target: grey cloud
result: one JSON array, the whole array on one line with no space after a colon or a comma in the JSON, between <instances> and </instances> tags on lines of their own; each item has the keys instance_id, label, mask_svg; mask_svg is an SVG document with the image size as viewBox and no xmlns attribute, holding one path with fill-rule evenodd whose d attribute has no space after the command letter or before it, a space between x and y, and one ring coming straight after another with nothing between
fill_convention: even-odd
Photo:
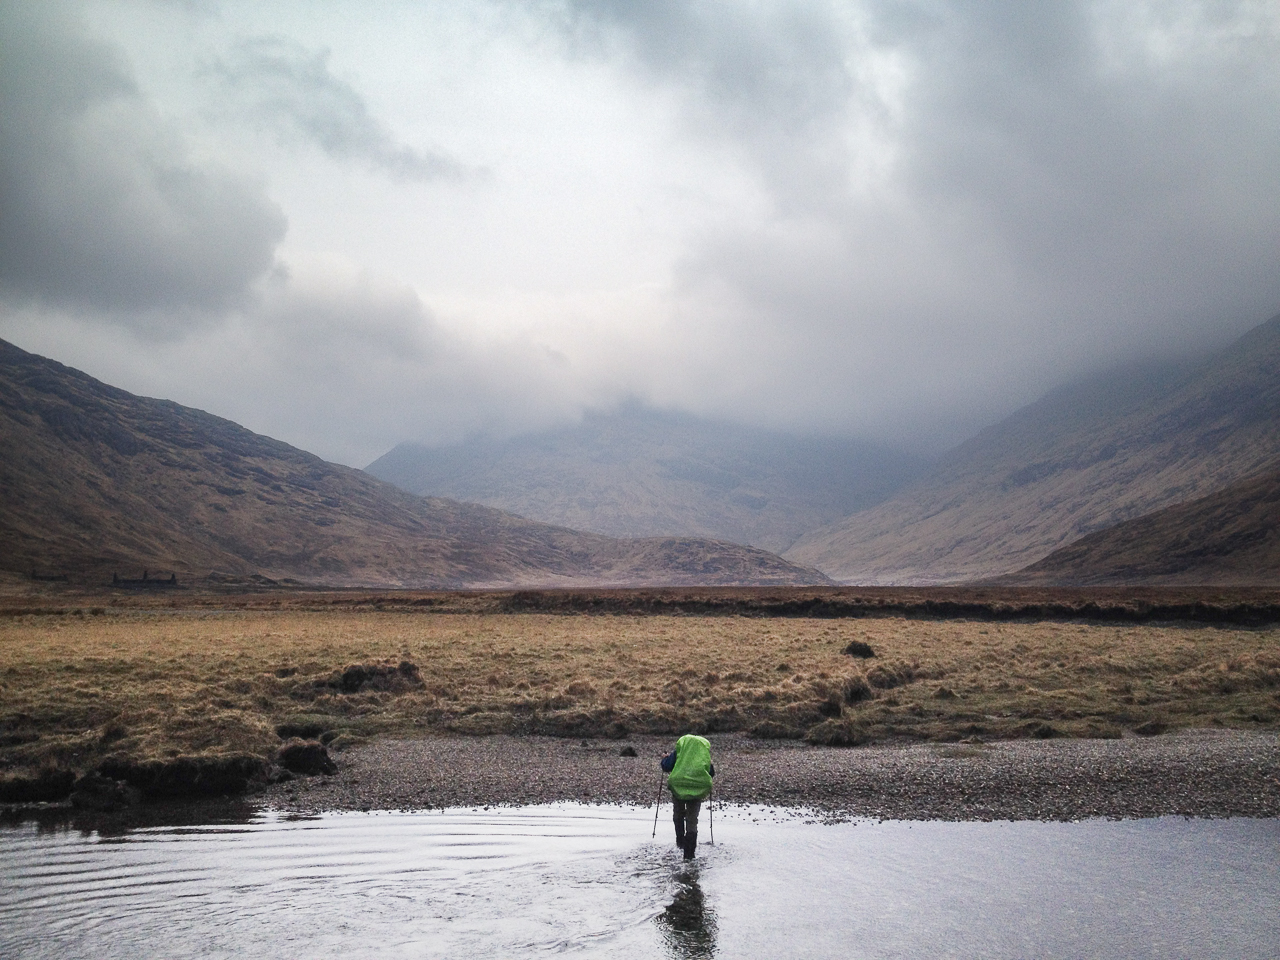
<instances>
[{"instance_id":1,"label":"grey cloud","mask_svg":"<svg viewBox=\"0 0 1280 960\"><path fill-rule=\"evenodd\" d=\"M813 4L778 4L766 7L736 3L665 0L639 4L618 0L572 0L564 11L565 21L580 43L587 40L607 49L615 38L637 62L658 76L677 75L699 87L701 95L715 102L717 120L727 127L743 130L769 125L797 133L807 131L833 113L841 112L855 85L846 63L846 52L829 10Z\"/></svg>"},{"instance_id":2,"label":"grey cloud","mask_svg":"<svg viewBox=\"0 0 1280 960\"><path fill-rule=\"evenodd\" d=\"M504 436L568 420L591 402L559 360L529 342L476 345L442 327L412 288L390 278L377 276L337 257L290 262L259 284L258 295L219 324L205 325L182 338L160 341L139 331L122 332L75 314L29 308L0 311L0 336L130 391L204 409L337 462L362 467L403 441L453 442L475 433Z\"/></svg>"},{"instance_id":3,"label":"grey cloud","mask_svg":"<svg viewBox=\"0 0 1280 960\"><path fill-rule=\"evenodd\" d=\"M294 266L265 283L262 298L224 330L212 330L188 348L201 356L199 389L218 399L220 412L317 453L356 466L364 466L407 437L434 442L457 440L472 432L500 433L544 426L572 415L583 403L573 382L562 382L555 359L528 342L478 347L441 328L413 289L342 263L318 261Z\"/></svg>"},{"instance_id":4,"label":"grey cloud","mask_svg":"<svg viewBox=\"0 0 1280 960\"><path fill-rule=\"evenodd\" d=\"M502 433L540 427L572 415L583 403L582 391L547 352L528 342L478 345L442 326L412 287L339 258L326 256L290 262L262 283L259 296L225 323L168 348L174 370L183 371L180 378L148 387L192 405L214 407L219 413L323 456L356 466L364 466L406 438L432 442L457 440L473 432Z\"/></svg>"},{"instance_id":5,"label":"grey cloud","mask_svg":"<svg viewBox=\"0 0 1280 960\"><path fill-rule=\"evenodd\" d=\"M633 393L652 402L757 424L855 433L941 446L1075 375L1158 351L1177 352L1224 340L1280 310L1280 28L1274 5L1186 0L1057 2L762 0L549 0L489 7L481 16L460 18L437 51L463 79L477 48L501 61L512 43L528 46L478 78L477 88L526 80L510 66L529 67L528 113L510 126L519 135L563 135L543 167L520 167L520 143L485 137L498 114L478 108L466 138L511 164L499 217L483 205L433 206L431 191L414 191L415 215L388 225L409 243L429 218L437 238L464 223L453 267L423 270L416 280L461 333L448 336L409 287L304 267L261 282L284 223L258 187L184 158L181 139L140 98L120 57L73 25L14 4L4 9L0 146L0 282L5 292L118 309L233 302L225 323L155 348L155 380L130 386L206 407L348 462L366 462L403 438L448 439L477 429L503 434ZM646 135L674 104L680 144L656 141L634 159L656 186L631 187L639 210L661 189L708 199L642 252L656 267L591 275L592 265L549 266L532 282L520 275L522 251L539 249L529 194L579 170L610 183L591 152L593 130L575 142L574 117L545 100L580 80L584 118L595 99ZM409 182L467 174L455 161L404 145L317 47L325 30L229 44L204 75L232 118ZM617 275L646 287L644 306L595 323L593 298L581 324L527 326L550 344L466 345L502 327L523 295L539 306L564 291L564 312ZM590 236L599 216L571 181L562 191L564 230ZM587 60L587 70L537 72L547 53ZM376 259L355 230L343 255ZM562 172L553 157L587 146ZM291 159L267 149L263 170ZM702 190L722 174L727 190ZM237 299L251 280L256 299Z\"/></svg>"},{"instance_id":6,"label":"grey cloud","mask_svg":"<svg viewBox=\"0 0 1280 960\"><path fill-rule=\"evenodd\" d=\"M795 425L816 416L919 434L927 421L976 426L1074 375L1149 353L1193 350L1237 334L1280 308L1280 110L1280 19L1267 6L1242 2L909 2L650 5L584 0L562 9L585 49L632 64L681 93L688 117L727 117L720 125L688 123L693 135L733 139L775 200L778 217L706 232L692 242L677 271L685 315L700 319L720 313L738 331L732 340L745 417L787 417ZM882 178L859 190L860 130L891 147ZM900 70L896 88L880 88L859 69L877 59ZM815 404L804 385L826 384L827 408ZM751 356L742 345L769 344Z\"/></svg>"},{"instance_id":7,"label":"grey cloud","mask_svg":"<svg viewBox=\"0 0 1280 960\"><path fill-rule=\"evenodd\" d=\"M334 366L357 366L391 356L413 364L438 359L444 341L433 316L412 288L372 277L367 271L355 269L344 263L329 264L322 261L279 271L264 286L261 298L246 315L261 335L281 344L286 351L302 351L313 357L326 356Z\"/></svg>"},{"instance_id":8,"label":"grey cloud","mask_svg":"<svg viewBox=\"0 0 1280 960\"><path fill-rule=\"evenodd\" d=\"M28 4L15 0L0 5L0 211L0 289L8 296L119 314L128 322L145 325L159 322L146 311L165 310L193 318L240 300L250 284L271 266L275 246L285 233L285 217L254 182L190 158L181 137L139 93L121 53L90 36L72 12L57 4Z\"/></svg>"},{"instance_id":9,"label":"grey cloud","mask_svg":"<svg viewBox=\"0 0 1280 960\"><path fill-rule=\"evenodd\" d=\"M622 59L651 80L683 89L687 129L697 134L740 143L784 210L823 204L847 188L850 174L846 126L855 117L877 121L884 107L876 90L859 75L858 50L850 48L848 32L841 24L837 7L821 3L746 4L724 0L657 0L640 4L623 0L572 0L549 7L578 52Z\"/></svg>"},{"instance_id":10,"label":"grey cloud","mask_svg":"<svg viewBox=\"0 0 1280 960\"><path fill-rule=\"evenodd\" d=\"M329 51L313 52L287 37L251 37L237 42L226 56L213 59L202 73L218 83L221 104L231 104L243 116L285 138L311 142L333 158L360 161L401 181L422 181L463 178L470 172L463 164L441 153L419 151L397 142L391 132L372 114L363 98L350 84L333 75L329 67Z\"/></svg>"},{"instance_id":11,"label":"grey cloud","mask_svg":"<svg viewBox=\"0 0 1280 960\"><path fill-rule=\"evenodd\" d=\"M924 199L968 204L1016 247L1056 272L1075 268L1094 276L1161 263L1181 272L1179 248L1193 261L1215 244L1274 239L1280 205L1272 188L1280 171L1280 127L1274 105L1280 90L1280 41L1275 20L1249 42L1209 42L1156 63L1141 54L1141 35L1116 36L1126 25L1101 18L1096 5L973 4L949 6L928 3L940 27L929 35L898 38L919 64L923 75L904 134L912 148L908 176ZM1247 17L1247 4L1221 4L1218 15ZM1182 4L1188 15L1201 11L1200 4ZM1123 62L1108 62L1118 45Z\"/></svg>"}]
</instances>

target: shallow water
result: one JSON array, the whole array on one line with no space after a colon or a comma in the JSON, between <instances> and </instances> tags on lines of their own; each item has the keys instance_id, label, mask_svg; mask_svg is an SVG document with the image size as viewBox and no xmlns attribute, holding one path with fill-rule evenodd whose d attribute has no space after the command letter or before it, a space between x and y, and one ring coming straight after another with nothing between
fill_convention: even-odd
<instances>
[{"instance_id":1,"label":"shallow water","mask_svg":"<svg viewBox=\"0 0 1280 960\"><path fill-rule=\"evenodd\" d=\"M1275 957L1280 940L1280 820L1159 820L1067 823L866 823L822 825L752 807L716 811L714 847L705 830L695 866L680 862L666 815L653 842L651 810L556 804L545 807L424 813L333 814L307 820L262 813L241 822L139 828L115 835L29 824L0 829L0 957L514 957L561 953L582 957Z\"/></svg>"}]
</instances>

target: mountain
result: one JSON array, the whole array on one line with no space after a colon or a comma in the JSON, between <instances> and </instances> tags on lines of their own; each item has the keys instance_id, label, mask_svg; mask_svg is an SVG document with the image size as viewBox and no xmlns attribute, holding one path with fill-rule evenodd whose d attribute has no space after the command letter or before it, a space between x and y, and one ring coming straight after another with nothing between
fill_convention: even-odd
<instances>
[{"instance_id":1,"label":"mountain","mask_svg":"<svg viewBox=\"0 0 1280 960\"><path fill-rule=\"evenodd\" d=\"M609 414L588 414L580 424L506 440L479 439L442 448L403 443L366 468L368 472L413 493L452 497L482 503L537 520L615 536L694 535L754 545L772 551L786 550L802 533L881 501L923 468L920 459L868 442L835 438L798 437L631 405Z\"/></svg>"},{"instance_id":2,"label":"mountain","mask_svg":"<svg viewBox=\"0 0 1280 960\"><path fill-rule=\"evenodd\" d=\"M993 577L1021 569L1085 535L1172 505L1201 497L1266 471L1280 462L1280 316L1254 329L1227 349L1200 363L1114 371L1054 392L940 458L928 475L882 504L807 534L784 555L798 563L815 566L842 582L867 584L959 582Z\"/></svg>"},{"instance_id":3,"label":"mountain","mask_svg":"<svg viewBox=\"0 0 1280 960\"><path fill-rule=\"evenodd\" d=\"M1269 585L1280 583L1280 472L1272 472L1189 502L1166 508L1086 536L1005 579L1007 583L1085 585L1125 583L1164 584Z\"/></svg>"},{"instance_id":4,"label":"mountain","mask_svg":"<svg viewBox=\"0 0 1280 960\"><path fill-rule=\"evenodd\" d=\"M116 570L135 578L143 568L181 575L288 578L314 584L439 587L578 584L640 585L813 583L825 578L758 549L692 538L618 539L541 524L478 505L412 495L362 472L333 464L220 418L167 401L138 397L0 340L0 569L14 573L68 574L74 582L106 582Z\"/></svg>"}]
</instances>

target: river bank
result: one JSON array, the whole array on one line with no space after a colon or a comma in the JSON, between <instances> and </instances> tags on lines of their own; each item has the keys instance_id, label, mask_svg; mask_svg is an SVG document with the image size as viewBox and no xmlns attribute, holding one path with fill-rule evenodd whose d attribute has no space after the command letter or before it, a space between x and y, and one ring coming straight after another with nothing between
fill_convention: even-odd
<instances>
[{"instance_id":1,"label":"river bank","mask_svg":"<svg viewBox=\"0 0 1280 960\"><path fill-rule=\"evenodd\" d=\"M0 619L0 782L45 769L77 774L97 769L146 790L183 772L167 770L182 757L204 769L218 759L217 782L243 779L245 756L270 764L291 738L320 739L336 752L368 742L454 735L622 739L688 732L752 735L764 750L774 740L844 747L866 744L1112 738L1189 728L1275 731L1280 725L1280 628L1066 622L993 623L987 621L658 615L492 614L383 611L228 609L120 610L80 615L25 614Z\"/></svg>"},{"instance_id":2,"label":"river bank","mask_svg":"<svg viewBox=\"0 0 1280 960\"><path fill-rule=\"evenodd\" d=\"M1097 816L1179 812L1179 778L1223 773L1188 800L1190 813L1249 812L1248 777L1208 747L1179 760L1177 731L1200 730L1259 735L1218 743L1266 743L1280 727L1280 627L1176 622L866 618L670 613L499 612L542 595L444 597L463 608L441 613L432 597L406 595L392 610L364 594L345 597L361 606L297 609L286 596L204 597L49 612L12 609L0 619L0 802L41 802L76 797L82 806L111 810L143 801L237 795L292 773L325 772L336 757L336 780L293 780L295 801L315 791L321 806L429 806L571 798L650 803L653 779L644 758L687 731L710 734L725 751L726 800L807 803L869 816L951 816L949 804L968 816ZM346 787L346 770L367 765L373 792ZM1087 774L1095 762L1116 767L1099 786ZM457 785L431 772L450 764L462 772ZM1067 799L1054 792L1062 774L1073 784ZM1153 750L1150 773L1130 768ZM643 607L651 598L628 594L620 600ZM1097 792L1117 783L1121 800ZM288 787L272 788L272 798L288 799ZM641 757L616 756L629 743ZM379 766L405 776L403 787Z\"/></svg>"},{"instance_id":3,"label":"river bank","mask_svg":"<svg viewBox=\"0 0 1280 960\"><path fill-rule=\"evenodd\" d=\"M710 735L717 769L717 801L811 810L825 819L982 820L1062 820L1180 815L1198 817L1280 817L1280 739L1274 733L1188 730L1157 737L1107 740L1070 740L824 748L786 742L763 742L738 734ZM671 737L637 737L622 741L500 736L477 738L443 736L409 740L387 740L351 748L339 756L337 775L300 778L266 788L257 801L279 810L301 813L350 810L418 809L572 801L652 805L661 785L657 761L671 747Z\"/></svg>"}]
</instances>

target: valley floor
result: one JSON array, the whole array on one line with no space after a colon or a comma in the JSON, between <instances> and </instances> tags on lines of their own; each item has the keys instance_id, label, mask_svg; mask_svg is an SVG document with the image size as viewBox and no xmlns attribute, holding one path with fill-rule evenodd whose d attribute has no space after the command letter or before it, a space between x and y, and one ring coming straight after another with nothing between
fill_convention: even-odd
<instances>
[{"instance_id":1,"label":"valley floor","mask_svg":"<svg viewBox=\"0 0 1280 960\"><path fill-rule=\"evenodd\" d=\"M51 592L41 597L0 597L0 786L47 771L133 770L140 764L159 765L239 756L270 772L282 744L319 738L338 762L339 776L271 788L275 801L344 806L519 801L556 797L652 802L653 756L681 732L705 732L723 745L725 799L817 805L875 816L1014 815L1110 815L1155 809L1184 812L1245 811L1276 803L1275 747L1280 720L1280 626L1007 617L1008 607L992 606L993 617L918 618L900 615L773 616L728 608L705 614L683 613L639 594L610 593L605 614L583 613L553 596L553 611L536 613L540 595L290 594L79 597ZM591 610L593 598L577 594L576 605ZM630 742L640 758L616 756Z\"/></svg>"}]
</instances>

